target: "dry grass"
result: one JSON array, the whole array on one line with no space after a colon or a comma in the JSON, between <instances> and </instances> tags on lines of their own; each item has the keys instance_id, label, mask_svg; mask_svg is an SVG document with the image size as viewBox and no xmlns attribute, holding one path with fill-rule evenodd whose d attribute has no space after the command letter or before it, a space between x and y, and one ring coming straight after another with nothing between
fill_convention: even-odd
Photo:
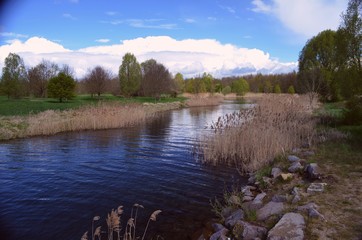
<instances>
[{"instance_id":1,"label":"dry grass","mask_svg":"<svg viewBox=\"0 0 362 240\"><path fill-rule=\"evenodd\" d=\"M212 95L208 94L204 93L205 94L184 94L183 96L188 98L189 99L185 102L186 106L190 107L205 106L212 106L219 105L224 99L223 95L217 94Z\"/></svg>"},{"instance_id":2,"label":"dry grass","mask_svg":"<svg viewBox=\"0 0 362 240\"><path fill-rule=\"evenodd\" d=\"M210 125L214 132L203 137L199 150L203 162L215 164L222 163L226 163L230 165L235 165L241 172L255 171L273 160L278 155L293 148L307 143L310 144L315 134L315 121L312 117L308 100L305 96L292 95L266 95L258 99L256 105L251 109L238 112L221 117L217 122Z\"/></svg>"}]
</instances>

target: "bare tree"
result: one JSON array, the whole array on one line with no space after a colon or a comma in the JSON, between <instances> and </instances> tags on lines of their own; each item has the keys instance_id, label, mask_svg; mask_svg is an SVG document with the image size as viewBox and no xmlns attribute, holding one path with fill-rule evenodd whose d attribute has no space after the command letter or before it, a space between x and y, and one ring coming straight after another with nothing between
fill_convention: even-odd
<instances>
[{"instance_id":1,"label":"bare tree","mask_svg":"<svg viewBox=\"0 0 362 240\"><path fill-rule=\"evenodd\" d=\"M58 65L49 61L45 60L43 60L43 61L34 67L30 68L28 71L28 76L30 92L33 96L38 97L44 98L47 97L47 86L49 79L53 78L54 77L59 73L59 69Z\"/></svg>"},{"instance_id":2,"label":"bare tree","mask_svg":"<svg viewBox=\"0 0 362 240\"><path fill-rule=\"evenodd\" d=\"M144 95L149 96L155 97L156 99L160 99L161 94L169 94L175 91L176 87L172 77L168 70L167 70L163 64L157 63L157 61L153 59L150 59L141 64L143 77L141 87Z\"/></svg>"},{"instance_id":3,"label":"bare tree","mask_svg":"<svg viewBox=\"0 0 362 240\"><path fill-rule=\"evenodd\" d=\"M107 88L109 84L108 84L111 80L111 73L107 70L100 66L97 66L91 70L90 69L85 77L85 86L88 92L89 93L93 96L95 93L99 99L100 95L108 90Z\"/></svg>"}]
</instances>

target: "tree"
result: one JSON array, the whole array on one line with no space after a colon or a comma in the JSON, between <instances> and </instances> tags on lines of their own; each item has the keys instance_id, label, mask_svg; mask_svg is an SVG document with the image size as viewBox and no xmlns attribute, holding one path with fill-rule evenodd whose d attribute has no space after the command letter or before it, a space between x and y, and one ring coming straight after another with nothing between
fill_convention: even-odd
<instances>
[{"instance_id":1,"label":"tree","mask_svg":"<svg viewBox=\"0 0 362 240\"><path fill-rule=\"evenodd\" d=\"M295 94L295 90L293 85L291 85L290 87L289 85L287 92L290 94Z\"/></svg>"},{"instance_id":2,"label":"tree","mask_svg":"<svg viewBox=\"0 0 362 240\"><path fill-rule=\"evenodd\" d=\"M175 91L175 84L171 75L164 65L159 63L153 59L151 59L146 61L141 64L142 68L143 77L142 78L142 87L143 93L147 96L151 96L157 99L163 94L169 94Z\"/></svg>"},{"instance_id":3,"label":"tree","mask_svg":"<svg viewBox=\"0 0 362 240\"><path fill-rule=\"evenodd\" d=\"M229 86L227 86L222 89L222 93L224 96L231 93L231 87Z\"/></svg>"},{"instance_id":4,"label":"tree","mask_svg":"<svg viewBox=\"0 0 362 240\"><path fill-rule=\"evenodd\" d=\"M124 96L129 97L135 94L136 94L140 87L142 76L141 67L136 58L133 54L129 53L126 53L123 58L122 63L119 69L119 74L120 86L121 92Z\"/></svg>"},{"instance_id":5,"label":"tree","mask_svg":"<svg viewBox=\"0 0 362 240\"><path fill-rule=\"evenodd\" d=\"M183 91L184 93L185 87L185 82L182 74L181 73L177 73L175 76L175 81L177 88L178 91L182 93Z\"/></svg>"},{"instance_id":6,"label":"tree","mask_svg":"<svg viewBox=\"0 0 362 240\"><path fill-rule=\"evenodd\" d=\"M243 78L239 78L239 79L232 82L231 87L231 91L235 93L239 96L241 96L245 95L245 93L249 91L249 86L248 82L244 79Z\"/></svg>"},{"instance_id":7,"label":"tree","mask_svg":"<svg viewBox=\"0 0 362 240\"><path fill-rule=\"evenodd\" d=\"M34 67L30 68L28 71L28 76L30 93L34 96L43 98L47 97L47 85L50 78L54 77L58 74L59 70L59 69L58 65L49 61L43 60L43 61Z\"/></svg>"},{"instance_id":8,"label":"tree","mask_svg":"<svg viewBox=\"0 0 362 240\"><path fill-rule=\"evenodd\" d=\"M276 84L274 87L274 93L279 94L282 92L279 84Z\"/></svg>"},{"instance_id":9,"label":"tree","mask_svg":"<svg viewBox=\"0 0 362 240\"><path fill-rule=\"evenodd\" d=\"M338 83L341 88L341 93L345 98L349 98L353 96L362 94L362 69L361 65L362 55L362 17L361 19L362 0L350 0L348 4L347 10L342 16L342 21L338 30L337 43L338 60L339 68L337 74Z\"/></svg>"},{"instance_id":10,"label":"tree","mask_svg":"<svg viewBox=\"0 0 362 240\"><path fill-rule=\"evenodd\" d=\"M64 99L70 99L74 97L75 93L76 82L75 81L71 76L67 75L63 72L60 72L57 76L52 78L49 80L48 89L48 93L49 97L55 98L59 99L59 102L63 102Z\"/></svg>"},{"instance_id":11,"label":"tree","mask_svg":"<svg viewBox=\"0 0 362 240\"><path fill-rule=\"evenodd\" d=\"M202 82L204 83L206 90L206 92L213 93L215 92L215 88L213 80L214 80L212 75L209 73L204 72L202 78Z\"/></svg>"},{"instance_id":12,"label":"tree","mask_svg":"<svg viewBox=\"0 0 362 240\"><path fill-rule=\"evenodd\" d=\"M111 80L111 76L110 72L106 70L102 67L100 66L96 66L91 71L90 69L85 77L85 86L89 94L90 92L93 97L93 94L97 94L98 98L99 98L101 94L107 91L107 85L110 80Z\"/></svg>"},{"instance_id":13,"label":"tree","mask_svg":"<svg viewBox=\"0 0 362 240\"><path fill-rule=\"evenodd\" d=\"M8 53L10 54L6 57L4 66L2 70L2 75L0 85L0 91L4 94L9 98L11 97L16 98L20 97L24 95L26 82L26 72L24 64L22 58L18 55L14 53Z\"/></svg>"}]
</instances>

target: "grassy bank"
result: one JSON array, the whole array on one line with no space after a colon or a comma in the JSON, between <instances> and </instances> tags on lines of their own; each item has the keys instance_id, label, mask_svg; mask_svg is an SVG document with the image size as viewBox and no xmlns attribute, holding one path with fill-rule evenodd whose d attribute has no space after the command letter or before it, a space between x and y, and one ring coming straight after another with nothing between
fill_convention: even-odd
<instances>
[{"instance_id":1,"label":"grassy bank","mask_svg":"<svg viewBox=\"0 0 362 240\"><path fill-rule=\"evenodd\" d=\"M240 171L254 171L269 163L278 155L295 147L310 143L315 133L314 129L315 123L308 103L308 99L304 96L292 95L263 95L263 97L257 99L257 104L254 108L237 112L220 118L217 122L212 124L213 134L204 135L199 151L204 162L209 163L216 164L221 162L236 166Z\"/></svg>"}]
</instances>

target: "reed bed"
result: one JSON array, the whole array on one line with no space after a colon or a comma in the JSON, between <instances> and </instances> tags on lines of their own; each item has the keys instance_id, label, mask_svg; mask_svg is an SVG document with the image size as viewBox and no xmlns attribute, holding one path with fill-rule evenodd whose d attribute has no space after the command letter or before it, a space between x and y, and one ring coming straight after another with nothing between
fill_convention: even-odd
<instances>
[{"instance_id":1,"label":"reed bed","mask_svg":"<svg viewBox=\"0 0 362 240\"><path fill-rule=\"evenodd\" d=\"M219 95L190 95L186 101L185 103L187 107L206 106L215 106L220 104L224 99L224 97Z\"/></svg>"},{"instance_id":2,"label":"reed bed","mask_svg":"<svg viewBox=\"0 0 362 240\"><path fill-rule=\"evenodd\" d=\"M304 144L311 144L315 133L315 128L316 122L311 113L308 99L304 96L294 95L266 95L258 99L254 107L220 117L217 122L212 123L210 127L214 133L204 135L201 139L201 143L198 149L200 155L203 162L212 164L225 163L229 165L234 165L242 172L247 172L254 171L269 163L278 155L293 148L298 147Z\"/></svg>"}]
</instances>

